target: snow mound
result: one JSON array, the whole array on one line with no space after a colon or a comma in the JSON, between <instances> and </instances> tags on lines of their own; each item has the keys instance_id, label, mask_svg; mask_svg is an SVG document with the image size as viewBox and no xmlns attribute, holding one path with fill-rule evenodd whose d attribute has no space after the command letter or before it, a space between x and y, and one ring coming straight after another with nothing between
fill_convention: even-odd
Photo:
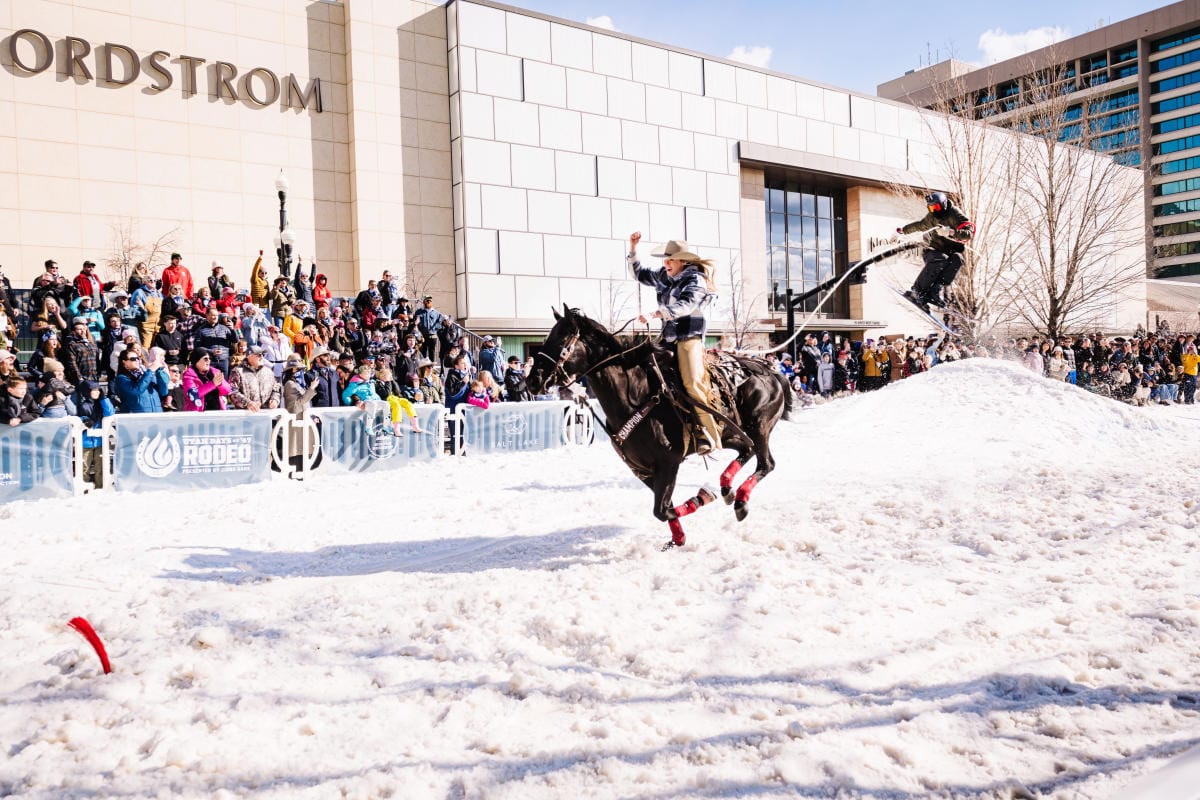
<instances>
[{"instance_id":1,"label":"snow mound","mask_svg":"<svg viewBox=\"0 0 1200 800\"><path fill-rule=\"evenodd\" d=\"M936 472L1011 464L1014 458L1025 465L1068 464L1079 466L1131 456L1162 457L1164 443L1189 441L1191 428L1169 410L1159 407L1137 408L1092 394L1069 384L1049 381L1016 364L989 359L973 359L944 365L882 389L824 405L811 414L797 415L802 423L813 421L813 438L826 438L822 449L876 462L875 454L882 455L883 466L916 466ZM891 440L910 441L909 449L891 447ZM901 456L899 465L889 457Z\"/></svg>"}]
</instances>

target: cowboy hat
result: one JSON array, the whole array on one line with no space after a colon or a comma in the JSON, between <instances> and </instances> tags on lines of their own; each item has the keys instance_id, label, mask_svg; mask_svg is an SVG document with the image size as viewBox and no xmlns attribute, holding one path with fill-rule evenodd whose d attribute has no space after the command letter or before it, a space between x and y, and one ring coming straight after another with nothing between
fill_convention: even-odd
<instances>
[{"instance_id":1,"label":"cowboy hat","mask_svg":"<svg viewBox=\"0 0 1200 800\"><path fill-rule=\"evenodd\" d=\"M652 253L652 256L667 259L677 259L686 262L697 262L702 260L700 256L690 250L689 244L683 240L669 240L663 247L661 251Z\"/></svg>"}]
</instances>

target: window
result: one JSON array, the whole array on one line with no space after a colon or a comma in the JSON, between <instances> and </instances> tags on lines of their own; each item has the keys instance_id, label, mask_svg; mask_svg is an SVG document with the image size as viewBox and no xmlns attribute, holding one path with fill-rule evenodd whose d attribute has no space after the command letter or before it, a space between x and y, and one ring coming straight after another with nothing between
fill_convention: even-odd
<instances>
[{"instance_id":1,"label":"window","mask_svg":"<svg viewBox=\"0 0 1200 800\"><path fill-rule=\"evenodd\" d=\"M1163 174L1171 174L1196 169L1200 169L1200 157L1190 157L1188 158L1165 162L1159 165L1160 169Z\"/></svg>"},{"instance_id":2,"label":"window","mask_svg":"<svg viewBox=\"0 0 1200 800\"><path fill-rule=\"evenodd\" d=\"M1138 66L1135 64L1122 67L1116 69L1115 76L1118 79L1138 75Z\"/></svg>"},{"instance_id":3,"label":"window","mask_svg":"<svg viewBox=\"0 0 1200 800\"><path fill-rule=\"evenodd\" d=\"M1153 124L1152 129L1153 134L1162 134L1193 127L1200 125L1200 114L1193 114Z\"/></svg>"},{"instance_id":4,"label":"window","mask_svg":"<svg viewBox=\"0 0 1200 800\"><path fill-rule=\"evenodd\" d=\"M1200 241L1189 241L1157 246L1156 250L1157 256L1161 258L1168 258L1192 255L1200 253Z\"/></svg>"},{"instance_id":5,"label":"window","mask_svg":"<svg viewBox=\"0 0 1200 800\"><path fill-rule=\"evenodd\" d=\"M1200 147L1200 135L1193 135L1186 137L1153 144L1155 155L1165 154Z\"/></svg>"},{"instance_id":6,"label":"window","mask_svg":"<svg viewBox=\"0 0 1200 800\"><path fill-rule=\"evenodd\" d=\"M844 192L803 186L793 182L768 180L766 192L768 257L769 304L771 311L786 311L787 292L789 287L795 295L811 289L834 276L835 264L846 264ZM826 295L818 295L805 302L800 310L813 311ZM845 314L847 309L830 308L827 303L822 309Z\"/></svg>"},{"instance_id":7,"label":"window","mask_svg":"<svg viewBox=\"0 0 1200 800\"><path fill-rule=\"evenodd\" d=\"M1200 27L1158 40L1152 43L1151 48L1151 52L1160 52L1190 42L1200 40Z\"/></svg>"},{"instance_id":8,"label":"window","mask_svg":"<svg viewBox=\"0 0 1200 800\"><path fill-rule=\"evenodd\" d=\"M1064 113L1062 118L1066 121L1076 121L1082 118L1082 106L1077 105L1069 107Z\"/></svg>"},{"instance_id":9,"label":"window","mask_svg":"<svg viewBox=\"0 0 1200 800\"><path fill-rule=\"evenodd\" d=\"M1114 63L1118 63L1137 59L1138 55L1138 51L1136 43L1130 43L1113 49L1113 57Z\"/></svg>"},{"instance_id":10,"label":"window","mask_svg":"<svg viewBox=\"0 0 1200 800\"><path fill-rule=\"evenodd\" d=\"M1128 127L1137 124L1139 117L1138 109L1133 109L1108 116L1090 119L1089 128L1092 133L1100 133Z\"/></svg>"},{"instance_id":11,"label":"window","mask_svg":"<svg viewBox=\"0 0 1200 800\"><path fill-rule=\"evenodd\" d=\"M1196 177L1167 182L1162 184L1154 185L1153 190L1154 196L1163 196L1180 193L1200 190L1200 177Z\"/></svg>"},{"instance_id":12,"label":"window","mask_svg":"<svg viewBox=\"0 0 1200 800\"><path fill-rule=\"evenodd\" d=\"M1140 132L1136 129L1098 137L1089 142L1092 150L1103 152L1131 147L1140 143Z\"/></svg>"},{"instance_id":13,"label":"window","mask_svg":"<svg viewBox=\"0 0 1200 800\"><path fill-rule=\"evenodd\" d=\"M1082 131L1082 124L1072 124L1063 126L1059 131L1058 138L1059 142L1066 142L1081 139Z\"/></svg>"},{"instance_id":14,"label":"window","mask_svg":"<svg viewBox=\"0 0 1200 800\"><path fill-rule=\"evenodd\" d=\"M1200 263L1192 262L1181 264L1177 264L1161 267L1155 270L1156 277L1161 278L1172 278L1192 276L1200 274Z\"/></svg>"},{"instance_id":15,"label":"window","mask_svg":"<svg viewBox=\"0 0 1200 800\"><path fill-rule=\"evenodd\" d=\"M1164 58L1156 62L1152 62L1152 73L1163 72L1171 69L1200 61L1200 49L1197 49Z\"/></svg>"},{"instance_id":16,"label":"window","mask_svg":"<svg viewBox=\"0 0 1200 800\"><path fill-rule=\"evenodd\" d=\"M1165 237L1200 233L1200 220L1192 220L1182 222L1170 223L1154 227L1154 234L1157 237Z\"/></svg>"},{"instance_id":17,"label":"window","mask_svg":"<svg viewBox=\"0 0 1200 800\"><path fill-rule=\"evenodd\" d=\"M1094 115L1138 105L1138 90L1128 90L1116 94L1110 95L1089 105L1089 113Z\"/></svg>"},{"instance_id":18,"label":"window","mask_svg":"<svg viewBox=\"0 0 1200 800\"><path fill-rule=\"evenodd\" d=\"M1200 71L1193 71L1152 83L1151 89L1152 93L1156 93L1168 91L1185 86L1194 84L1200 82Z\"/></svg>"},{"instance_id":19,"label":"window","mask_svg":"<svg viewBox=\"0 0 1200 800\"><path fill-rule=\"evenodd\" d=\"M1116 153L1112 157L1115 162L1121 165L1135 167L1141 165L1141 154L1140 150L1133 150L1124 152Z\"/></svg>"},{"instance_id":20,"label":"window","mask_svg":"<svg viewBox=\"0 0 1200 800\"><path fill-rule=\"evenodd\" d=\"M1099 69L1106 68L1108 63L1106 54L1098 55L1081 59L1081 65L1084 72L1090 72Z\"/></svg>"},{"instance_id":21,"label":"window","mask_svg":"<svg viewBox=\"0 0 1200 800\"><path fill-rule=\"evenodd\" d=\"M1191 93L1152 104L1152 113L1156 114L1200 104L1200 93Z\"/></svg>"},{"instance_id":22,"label":"window","mask_svg":"<svg viewBox=\"0 0 1200 800\"><path fill-rule=\"evenodd\" d=\"M1200 211L1200 198L1171 202L1154 207L1154 216L1166 216L1189 213Z\"/></svg>"}]
</instances>

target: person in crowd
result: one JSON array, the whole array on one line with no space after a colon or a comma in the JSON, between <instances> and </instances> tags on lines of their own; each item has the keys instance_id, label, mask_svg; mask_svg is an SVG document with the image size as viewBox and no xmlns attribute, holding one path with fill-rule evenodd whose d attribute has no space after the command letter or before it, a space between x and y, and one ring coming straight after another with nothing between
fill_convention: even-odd
<instances>
[{"instance_id":1,"label":"person in crowd","mask_svg":"<svg viewBox=\"0 0 1200 800\"><path fill-rule=\"evenodd\" d=\"M313 301L319 306L324 305L327 307L332 300L333 296L328 284L328 278L324 273L316 274L312 291Z\"/></svg>"},{"instance_id":2,"label":"person in crowd","mask_svg":"<svg viewBox=\"0 0 1200 800\"><path fill-rule=\"evenodd\" d=\"M363 324L367 330L373 330L387 320L382 305L382 298L377 294L371 296L369 304L367 308L363 310L362 315Z\"/></svg>"},{"instance_id":3,"label":"person in crowd","mask_svg":"<svg viewBox=\"0 0 1200 800\"><path fill-rule=\"evenodd\" d=\"M272 368L277 380L281 382L283 377L283 370L289 356L293 352L290 342L282 334L277 325L271 323L267 326L265 338L260 346L264 349L263 357Z\"/></svg>"},{"instance_id":4,"label":"person in crowd","mask_svg":"<svg viewBox=\"0 0 1200 800\"><path fill-rule=\"evenodd\" d=\"M294 273L293 284L296 299L305 301L311 309L314 303L313 286L317 272L317 266L314 261L310 265L310 271L306 274L303 269L302 258L297 256Z\"/></svg>"},{"instance_id":5,"label":"person in crowd","mask_svg":"<svg viewBox=\"0 0 1200 800\"><path fill-rule=\"evenodd\" d=\"M121 413L159 413L163 412L162 397L169 392L169 376L165 363L145 361L139 347L130 347L119 354L119 365L117 375L112 385Z\"/></svg>"},{"instance_id":6,"label":"person in crowd","mask_svg":"<svg viewBox=\"0 0 1200 800\"><path fill-rule=\"evenodd\" d=\"M336 407L340 405L340 394L337 371L332 362L332 354L326 348L317 348L312 355L312 367L307 376L307 384L315 387L311 402L313 407L320 408Z\"/></svg>"},{"instance_id":7,"label":"person in crowd","mask_svg":"<svg viewBox=\"0 0 1200 800\"><path fill-rule=\"evenodd\" d=\"M250 300L259 308L268 308L269 304L270 284L269 273L263 262L263 252L261 249L251 269L250 284Z\"/></svg>"},{"instance_id":8,"label":"person in crowd","mask_svg":"<svg viewBox=\"0 0 1200 800\"><path fill-rule=\"evenodd\" d=\"M229 367L229 374L232 378L233 371L240 368L245 364L247 356L249 352L249 348L245 340L239 338L235 343L230 354Z\"/></svg>"},{"instance_id":9,"label":"person in crowd","mask_svg":"<svg viewBox=\"0 0 1200 800\"><path fill-rule=\"evenodd\" d=\"M464 333L455 340L460 354L466 357L469 372L472 376L476 374L478 366L470 347L469 337Z\"/></svg>"},{"instance_id":10,"label":"person in crowd","mask_svg":"<svg viewBox=\"0 0 1200 800\"><path fill-rule=\"evenodd\" d=\"M341 393L341 399L342 405L362 408L366 402L382 402L374 387L373 377L374 371L370 365L364 364L357 367L352 373Z\"/></svg>"},{"instance_id":11,"label":"person in crowd","mask_svg":"<svg viewBox=\"0 0 1200 800\"><path fill-rule=\"evenodd\" d=\"M291 305L289 313L285 317L281 326L282 331L292 344L295 350L297 335L301 334L306 324L305 320L309 307L308 301L298 299Z\"/></svg>"},{"instance_id":12,"label":"person in crowd","mask_svg":"<svg viewBox=\"0 0 1200 800\"><path fill-rule=\"evenodd\" d=\"M17 358L16 353L8 349L0 349L0 388L10 377L15 377L20 375L17 365Z\"/></svg>"},{"instance_id":13,"label":"person in crowd","mask_svg":"<svg viewBox=\"0 0 1200 800\"><path fill-rule=\"evenodd\" d=\"M485 335L482 339L478 366L479 370L489 372L493 376L502 376L504 368L504 353L497 345L495 338L490 335Z\"/></svg>"},{"instance_id":14,"label":"person in crowd","mask_svg":"<svg viewBox=\"0 0 1200 800\"><path fill-rule=\"evenodd\" d=\"M221 371L214 366L209 352L204 347L197 347L190 353L190 365L182 377L185 400L184 410L200 412L205 411L217 411L226 409L226 398L232 390Z\"/></svg>"},{"instance_id":15,"label":"person in crowd","mask_svg":"<svg viewBox=\"0 0 1200 800\"><path fill-rule=\"evenodd\" d=\"M196 333L200 326L206 323L206 316L196 315L190 305L186 305L179 308L178 327L182 337L181 363L186 364L191 351L196 345Z\"/></svg>"},{"instance_id":16,"label":"person in crowd","mask_svg":"<svg viewBox=\"0 0 1200 800\"><path fill-rule=\"evenodd\" d=\"M486 394L492 402L498 402L501 398L502 387L496 381L492 373L486 370L481 370L476 374L476 378L482 385Z\"/></svg>"},{"instance_id":17,"label":"person in crowd","mask_svg":"<svg viewBox=\"0 0 1200 800\"><path fill-rule=\"evenodd\" d=\"M1050 380L1061 382L1065 382L1070 371L1070 367L1065 357L1063 348L1060 346L1055 346L1052 350L1046 366L1047 376Z\"/></svg>"},{"instance_id":18,"label":"person in crowd","mask_svg":"<svg viewBox=\"0 0 1200 800\"><path fill-rule=\"evenodd\" d=\"M394 319L398 315L403 315L405 318L410 319L414 317L414 311L408 298L402 296L398 298L395 310L393 314Z\"/></svg>"},{"instance_id":19,"label":"person in crowd","mask_svg":"<svg viewBox=\"0 0 1200 800\"><path fill-rule=\"evenodd\" d=\"M17 374L8 378L4 385L4 393L0 407L0 425L7 425L13 427L26 423L32 422L41 417L41 408L29 393L27 381Z\"/></svg>"},{"instance_id":20,"label":"person in crowd","mask_svg":"<svg viewBox=\"0 0 1200 800\"><path fill-rule=\"evenodd\" d=\"M821 357L821 361L818 366L817 383L820 394L824 397L828 398L834 390L834 375L835 369L830 352L822 352Z\"/></svg>"},{"instance_id":21,"label":"person in crowd","mask_svg":"<svg viewBox=\"0 0 1200 800\"><path fill-rule=\"evenodd\" d=\"M430 404L444 404L446 399L444 387L432 361L425 359L419 362L417 374L414 379L414 386L422 396L422 402Z\"/></svg>"},{"instance_id":22,"label":"person in crowd","mask_svg":"<svg viewBox=\"0 0 1200 800\"><path fill-rule=\"evenodd\" d=\"M442 374L446 375L449 371L453 369L460 356L464 355L462 351L456 343L451 343L443 356L441 367L442 367ZM467 362L467 368L469 372L469 356Z\"/></svg>"},{"instance_id":23,"label":"person in crowd","mask_svg":"<svg viewBox=\"0 0 1200 800\"><path fill-rule=\"evenodd\" d=\"M196 315L202 317L206 314L208 309L214 305L211 291L207 285L202 285L191 298L191 306Z\"/></svg>"},{"instance_id":24,"label":"person in crowd","mask_svg":"<svg viewBox=\"0 0 1200 800\"><path fill-rule=\"evenodd\" d=\"M300 356L293 353L286 358L283 372L282 401L287 412L301 420L310 407L318 390L317 384L306 380L305 366ZM302 469L306 459L311 456L317 440L315 436L305 434L304 430L297 426L291 426L289 433L289 462L295 471Z\"/></svg>"},{"instance_id":25,"label":"person in crowd","mask_svg":"<svg viewBox=\"0 0 1200 800\"><path fill-rule=\"evenodd\" d=\"M209 356L213 366L227 376L230 369L230 358L237 340L237 336L229 326L221 322L219 310L215 307L209 307L206 313L204 322L197 327L195 334L195 344L196 348L204 349Z\"/></svg>"},{"instance_id":26,"label":"person in crowd","mask_svg":"<svg viewBox=\"0 0 1200 800\"><path fill-rule=\"evenodd\" d=\"M170 288L169 293L164 289L163 314L172 314L181 318L181 311L182 307L187 306L189 310L193 310L189 301L182 295L183 289L181 286L176 285Z\"/></svg>"},{"instance_id":27,"label":"person in crowd","mask_svg":"<svg viewBox=\"0 0 1200 800\"><path fill-rule=\"evenodd\" d=\"M62 340L54 330L47 330L41 335L37 349L32 355L26 365L26 370L34 380L41 380L44 370L43 364L45 360L50 359L59 360Z\"/></svg>"},{"instance_id":28,"label":"person in crowd","mask_svg":"<svg viewBox=\"0 0 1200 800\"><path fill-rule=\"evenodd\" d=\"M182 295L188 299L192 298L194 291L193 280L190 271L184 264L180 253L172 253L169 266L163 269L162 276L162 290L168 297L172 294L171 287L178 285L182 290Z\"/></svg>"},{"instance_id":29,"label":"person in crowd","mask_svg":"<svg viewBox=\"0 0 1200 800\"><path fill-rule=\"evenodd\" d=\"M48 259L45 263L45 273L35 280L30 299L30 308L41 308L44 300L47 296L54 296L60 308L67 308L75 296L75 291L71 282L60 272L57 262Z\"/></svg>"},{"instance_id":30,"label":"person in crowd","mask_svg":"<svg viewBox=\"0 0 1200 800\"><path fill-rule=\"evenodd\" d=\"M80 274L73 281L74 292L80 297L92 297L93 308L100 308L104 286L95 272L95 263L89 260L84 260Z\"/></svg>"},{"instance_id":31,"label":"person in crowd","mask_svg":"<svg viewBox=\"0 0 1200 800\"><path fill-rule=\"evenodd\" d=\"M214 298L219 298L223 296L224 289L228 288L232 289L236 288L234 283L225 272L223 265L218 260L213 260L211 266L211 273L207 280L207 284L210 291L210 295Z\"/></svg>"},{"instance_id":32,"label":"person in crowd","mask_svg":"<svg viewBox=\"0 0 1200 800\"><path fill-rule=\"evenodd\" d=\"M1195 342L1188 342L1181 352L1179 364L1181 373L1180 386L1183 397L1183 404L1193 405L1197 384L1197 377L1200 370L1200 357L1197 353L1197 348Z\"/></svg>"},{"instance_id":33,"label":"person in crowd","mask_svg":"<svg viewBox=\"0 0 1200 800\"><path fill-rule=\"evenodd\" d=\"M447 372L444 383L445 403L453 412L460 403L465 401L469 388L470 376L466 355L460 354L456 357L453 367Z\"/></svg>"},{"instance_id":34,"label":"person in crowd","mask_svg":"<svg viewBox=\"0 0 1200 800\"><path fill-rule=\"evenodd\" d=\"M36 383L35 398L42 409L42 418L60 418L68 415L67 402L74 391L74 386L66 382L64 366L56 359L46 359L43 364L43 373L41 379Z\"/></svg>"},{"instance_id":35,"label":"person in crowd","mask_svg":"<svg viewBox=\"0 0 1200 800\"><path fill-rule=\"evenodd\" d=\"M73 321L70 333L65 338L61 353L67 382L76 385L88 380L98 381L100 373L100 352L88 329L87 319L77 317Z\"/></svg>"},{"instance_id":36,"label":"person in crowd","mask_svg":"<svg viewBox=\"0 0 1200 800\"><path fill-rule=\"evenodd\" d=\"M164 412L177 412L185 410L186 398L183 388L182 381L183 365L176 364L166 366L168 376L167 391L162 400Z\"/></svg>"},{"instance_id":37,"label":"person in crowd","mask_svg":"<svg viewBox=\"0 0 1200 800\"><path fill-rule=\"evenodd\" d=\"M275 279L273 287L268 297L270 309L270 314L276 324L282 328L285 319L292 314L295 299L295 295L287 277L281 275Z\"/></svg>"},{"instance_id":38,"label":"person in crowd","mask_svg":"<svg viewBox=\"0 0 1200 800\"><path fill-rule=\"evenodd\" d=\"M184 360L185 355L182 342L183 338L178 326L178 319L173 315L168 315L163 317L161 330L156 333L151 343L151 347L161 348L165 354L166 365L180 365Z\"/></svg>"},{"instance_id":39,"label":"person in crowd","mask_svg":"<svg viewBox=\"0 0 1200 800\"><path fill-rule=\"evenodd\" d=\"M232 317L236 316L240 311L240 302L235 289L227 287L222 290L222 294L216 297L214 303L220 313Z\"/></svg>"},{"instance_id":40,"label":"person in crowd","mask_svg":"<svg viewBox=\"0 0 1200 800\"><path fill-rule=\"evenodd\" d=\"M506 399L511 402L522 402L532 400L532 396L527 386L525 372L522 368L519 358L515 355L509 357L507 368L504 374L504 383Z\"/></svg>"},{"instance_id":41,"label":"person in crowd","mask_svg":"<svg viewBox=\"0 0 1200 800\"><path fill-rule=\"evenodd\" d=\"M139 336L141 327L145 320L145 313L141 308L131 304L129 295L122 289L112 294L113 306L108 313L115 313L120 317L123 326L132 327L139 330Z\"/></svg>"},{"instance_id":42,"label":"person in crowd","mask_svg":"<svg viewBox=\"0 0 1200 800\"><path fill-rule=\"evenodd\" d=\"M127 349L133 348L141 355L143 364L149 363L148 358L148 353L141 348L140 341L136 330L132 328L122 328L120 332L120 338L112 343L108 358L103 362L110 381L114 379L118 372L120 364L119 355Z\"/></svg>"},{"instance_id":43,"label":"person in crowd","mask_svg":"<svg viewBox=\"0 0 1200 800\"><path fill-rule=\"evenodd\" d=\"M484 385L483 381L477 379L471 382L469 391L466 398L466 402L471 406L483 409L488 409L492 400L487 390Z\"/></svg>"},{"instance_id":44,"label":"person in crowd","mask_svg":"<svg viewBox=\"0 0 1200 800\"><path fill-rule=\"evenodd\" d=\"M127 281L126 290L132 295L140 286L154 282L153 276L150 267L144 262L137 262L131 271Z\"/></svg>"},{"instance_id":45,"label":"person in crowd","mask_svg":"<svg viewBox=\"0 0 1200 800\"><path fill-rule=\"evenodd\" d=\"M94 340L99 341L102 335L105 323L105 317L94 307L90 297L77 298L72 304L73 309L70 318L78 316L87 319L89 330ZM116 308L109 310L108 314L115 313Z\"/></svg>"},{"instance_id":46,"label":"person in crowd","mask_svg":"<svg viewBox=\"0 0 1200 800\"><path fill-rule=\"evenodd\" d=\"M280 394L281 388L276 379L272 367L264 361L264 348L255 345L248 350L244 364L234 370L230 380L232 391L228 399L234 408L243 409L253 412L262 409L279 409L281 400Z\"/></svg>"},{"instance_id":47,"label":"person in crowd","mask_svg":"<svg viewBox=\"0 0 1200 800\"><path fill-rule=\"evenodd\" d=\"M46 296L42 301L41 309L32 319L30 329L33 334L40 335L47 330L54 330L60 333L65 331L67 324L61 311L61 307L58 298L53 296Z\"/></svg>"},{"instance_id":48,"label":"person in crowd","mask_svg":"<svg viewBox=\"0 0 1200 800\"><path fill-rule=\"evenodd\" d=\"M906 377L907 348L905 340L897 337L890 342L887 349L889 360L889 382L895 383Z\"/></svg>"},{"instance_id":49,"label":"person in crowd","mask_svg":"<svg viewBox=\"0 0 1200 800\"><path fill-rule=\"evenodd\" d=\"M421 308L416 311L415 317L418 330L422 336L421 353L423 357L431 360L435 358L439 332L443 331L444 321L443 315L434 306L434 299L432 295L426 295L423 299Z\"/></svg>"},{"instance_id":50,"label":"person in crowd","mask_svg":"<svg viewBox=\"0 0 1200 800\"><path fill-rule=\"evenodd\" d=\"M103 446L102 419L114 415L115 409L98 382L86 380L77 386L72 397L72 404L75 410L74 415L82 420L85 427L82 440L82 465L83 479L98 489L103 488L102 450Z\"/></svg>"},{"instance_id":51,"label":"person in crowd","mask_svg":"<svg viewBox=\"0 0 1200 800\"><path fill-rule=\"evenodd\" d=\"M154 338L161 329L164 303L163 297L155 281L151 281L138 287L131 295L130 303L140 310L142 316L141 329L143 346L147 348L152 347Z\"/></svg>"},{"instance_id":52,"label":"person in crowd","mask_svg":"<svg viewBox=\"0 0 1200 800\"><path fill-rule=\"evenodd\" d=\"M803 372L810 387L815 387L818 370L821 360L821 351L817 344L815 334L805 334L804 343L800 350L801 364Z\"/></svg>"}]
</instances>

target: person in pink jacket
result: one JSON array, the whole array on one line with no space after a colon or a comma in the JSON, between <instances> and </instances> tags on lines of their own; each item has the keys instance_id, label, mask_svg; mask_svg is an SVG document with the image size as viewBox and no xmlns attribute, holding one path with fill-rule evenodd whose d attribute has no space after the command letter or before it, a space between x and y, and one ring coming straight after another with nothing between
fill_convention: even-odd
<instances>
[{"instance_id":1,"label":"person in pink jacket","mask_svg":"<svg viewBox=\"0 0 1200 800\"><path fill-rule=\"evenodd\" d=\"M182 375L182 387L185 399L183 411L217 411L226 409L225 397L231 393L232 389L218 369L213 369L209 352L204 348L195 348L190 355L190 366Z\"/></svg>"}]
</instances>

